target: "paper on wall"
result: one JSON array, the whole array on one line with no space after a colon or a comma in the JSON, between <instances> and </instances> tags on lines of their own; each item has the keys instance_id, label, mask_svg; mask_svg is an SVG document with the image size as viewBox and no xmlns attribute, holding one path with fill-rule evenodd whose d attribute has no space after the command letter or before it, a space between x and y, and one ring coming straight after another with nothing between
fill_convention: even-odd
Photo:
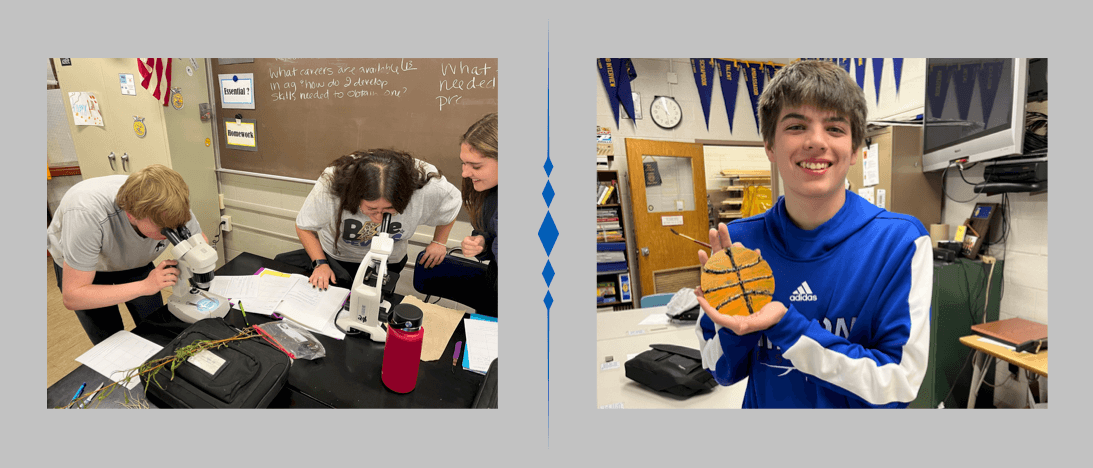
<instances>
[{"instance_id":1,"label":"paper on wall","mask_svg":"<svg viewBox=\"0 0 1093 468\"><path fill-rule=\"evenodd\" d=\"M865 151L863 155L863 186L869 187L879 184L879 149L878 144L871 144Z\"/></svg>"}]
</instances>

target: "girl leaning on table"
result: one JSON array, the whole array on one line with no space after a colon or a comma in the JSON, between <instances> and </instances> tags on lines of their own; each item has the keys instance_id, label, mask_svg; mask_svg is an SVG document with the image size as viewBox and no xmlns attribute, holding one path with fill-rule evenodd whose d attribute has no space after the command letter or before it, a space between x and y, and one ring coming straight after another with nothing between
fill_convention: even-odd
<instances>
[{"instance_id":1,"label":"girl leaning on table","mask_svg":"<svg viewBox=\"0 0 1093 468\"><path fill-rule=\"evenodd\" d=\"M330 285L349 288L370 246L385 213L391 213L389 232L395 243L387 265L388 273L400 273L407 261L407 244L419 225L435 226L432 241L425 249L424 266L430 268L440 263L446 254L445 243L460 208L460 192L432 165L395 149L373 149L354 153L336 159L325 170L306 199L296 218L296 231L304 249L276 255L275 260L310 270L309 282L315 287L325 289Z\"/></svg>"}]
</instances>

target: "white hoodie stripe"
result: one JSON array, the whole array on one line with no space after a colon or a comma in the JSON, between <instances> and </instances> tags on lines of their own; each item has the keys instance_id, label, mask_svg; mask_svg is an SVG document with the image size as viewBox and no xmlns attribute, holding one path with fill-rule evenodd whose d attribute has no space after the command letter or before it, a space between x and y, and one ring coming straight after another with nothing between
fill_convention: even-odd
<instances>
[{"instance_id":1,"label":"white hoodie stripe","mask_svg":"<svg viewBox=\"0 0 1093 468\"><path fill-rule=\"evenodd\" d=\"M802 336L797 342L784 352L784 356L793 362L794 367L807 374L813 375L856 394L871 404L883 405L893 402L911 402L915 397L924 377L928 358L930 330L929 319L931 299L933 257L930 237L924 236L915 240L916 250L911 261L911 282L908 300L911 327L908 341L902 349L900 362L878 366L876 361L867 357L852 359L842 353L825 348L808 336Z\"/></svg>"}]
</instances>

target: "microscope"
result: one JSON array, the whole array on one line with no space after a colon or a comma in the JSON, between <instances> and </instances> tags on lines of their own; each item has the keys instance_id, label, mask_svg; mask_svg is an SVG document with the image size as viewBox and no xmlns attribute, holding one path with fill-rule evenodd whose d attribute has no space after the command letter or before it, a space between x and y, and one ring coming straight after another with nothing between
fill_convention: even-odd
<instances>
[{"instance_id":1,"label":"microscope","mask_svg":"<svg viewBox=\"0 0 1093 468\"><path fill-rule=\"evenodd\" d=\"M351 328L367 333L372 341L385 343L387 332L381 325L380 317L391 308L389 301L383 299L383 286L387 278L387 261L393 249L394 241L388 232L391 215L386 212L383 216L379 231L372 239L369 251L357 272L351 286L351 295L349 308L340 310L334 323L341 332L349 332Z\"/></svg>"},{"instance_id":2,"label":"microscope","mask_svg":"<svg viewBox=\"0 0 1093 468\"><path fill-rule=\"evenodd\" d=\"M176 230L165 228L161 231L173 245L171 254L178 260L179 279L173 289L173 293L168 300L168 308L171 313L184 322L193 323L206 318L222 318L228 313L230 306L227 299L208 291L214 276L217 257L216 251L209 246L200 235L193 236L186 227L182 226Z\"/></svg>"}]
</instances>

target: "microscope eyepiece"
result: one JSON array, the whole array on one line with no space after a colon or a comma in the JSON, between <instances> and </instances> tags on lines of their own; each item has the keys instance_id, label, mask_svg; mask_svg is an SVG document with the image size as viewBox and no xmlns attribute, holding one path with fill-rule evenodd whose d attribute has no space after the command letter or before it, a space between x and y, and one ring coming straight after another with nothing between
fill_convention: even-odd
<instances>
[{"instance_id":1,"label":"microscope eyepiece","mask_svg":"<svg viewBox=\"0 0 1093 468\"><path fill-rule=\"evenodd\" d=\"M175 230L168 228L164 228L160 231L173 245L177 245L183 240Z\"/></svg>"},{"instance_id":2,"label":"microscope eyepiece","mask_svg":"<svg viewBox=\"0 0 1093 468\"><path fill-rule=\"evenodd\" d=\"M391 219L391 213L383 213L379 232L386 233L387 234Z\"/></svg>"}]
</instances>

